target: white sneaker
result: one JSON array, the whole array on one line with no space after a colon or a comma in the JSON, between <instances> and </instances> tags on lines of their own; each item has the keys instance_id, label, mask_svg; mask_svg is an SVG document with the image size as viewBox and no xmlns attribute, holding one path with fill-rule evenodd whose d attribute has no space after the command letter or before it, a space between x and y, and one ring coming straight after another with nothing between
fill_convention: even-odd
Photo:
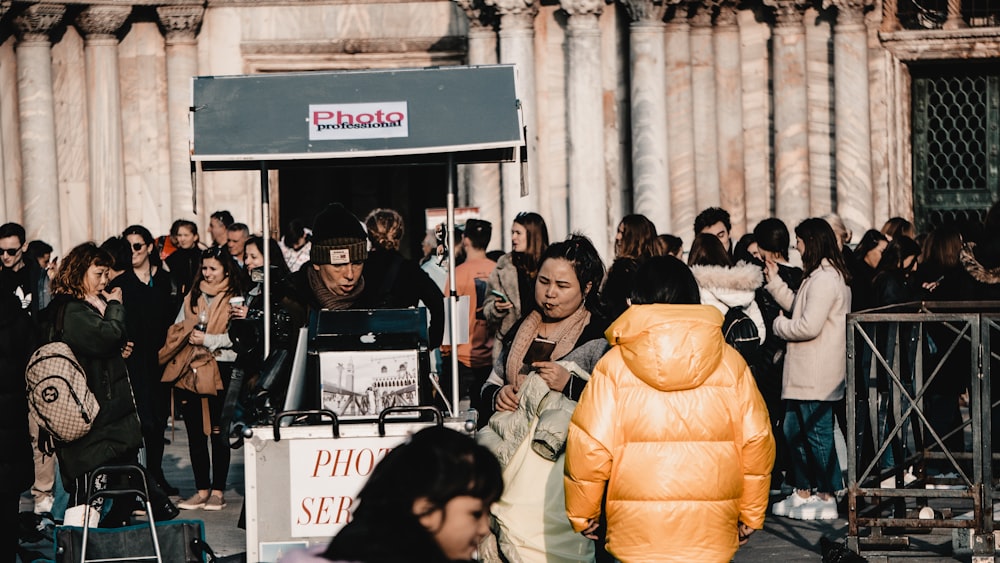
<instances>
[{"instance_id":1,"label":"white sneaker","mask_svg":"<svg viewBox=\"0 0 1000 563\"><path fill-rule=\"evenodd\" d=\"M837 519L839 515L835 498L831 496L829 500L824 500L814 494L802 503L789 509L787 516L794 519L801 520L832 520Z\"/></svg>"},{"instance_id":2,"label":"white sneaker","mask_svg":"<svg viewBox=\"0 0 1000 563\"><path fill-rule=\"evenodd\" d=\"M925 485L925 489L950 490L961 490L966 488L966 486L961 484L930 483L929 483ZM941 474L934 476L934 480L962 480L960 475L956 472L950 472L948 473Z\"/></svg>"},{"instance_id":3,"label":"white sneaker","mask_svg":"<svg viewBox=\"0 0 1000 563\"><path fill-rule=\"evenodd\" d=\"M772 514L778 516L788 516L790 509L797 506L804 504L810 497L803 498L794 490L791 495L782 500L777 502L772 505L771 510Z\"/></svg>"}]
</instances>

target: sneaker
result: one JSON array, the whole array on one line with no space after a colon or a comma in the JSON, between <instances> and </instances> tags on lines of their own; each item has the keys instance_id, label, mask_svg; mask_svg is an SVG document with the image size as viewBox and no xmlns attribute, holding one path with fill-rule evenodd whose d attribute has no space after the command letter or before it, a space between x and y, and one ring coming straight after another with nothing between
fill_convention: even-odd
<instances>
[{"instance_id":1,"label":"sneaker","mask_svg":"<svg viewBox=\"0 0 1000 563\"><path fill-rule=\"evenodd\" d=\"M226 507L226 503L224 499L221 495L217 495L211 494L209 497L205 503L204 502L203 510L210 511L217 511L221 510Z\"/></svg>"},{"instance_id":2,"label":"sneaker","mask_svg":"<svg viewBox=\"0 0 1000 563\"><path fill-rule=\"evenodd\" d=\"M947 484L940 481L955 480L962 481L961 476L956 472L947 472L949 473L939 474L932 477L935 482L927 483L925 486L926 489L949 490L962 490L966 488L966 486L962 484Z\"/></svg>"},{"instance_id":3,"label":"sneaker","mask_svg":"<svg viewBox=\"0 0 1000 563\"><path fill-rule=\"evenodd\" d=\"M835 498L831 496L829 500L823 500L818 495L813 495L797 506L791 507L788 512L787 517L799 520L832 520L837 519L839 515Z\"/></svg>"},{"instance_id":4,"label":"sneaker","mask_svg":"<svg viewBox=\"0 0 1000 563\"><path fill-rule=\"evenodd\" d=\"M792 491L794 492L784 499L773 504L771 508L772 514L776 516L787 516L791 508L804 504L811 497L804 498L798 495L797 491Z\"/></svg>"},{"instance_id":5,"label":"sneaker","mask_svg":"<svg viewBox=\"0 0 1000 563\"><path fill-rule=\"evenodd\" d=\"M181 509L190 510L200 509L204 507L209 499L210 494L202 495L196 492L193 496L177 504L176 506Z\"/></svg>"}]
</instances>

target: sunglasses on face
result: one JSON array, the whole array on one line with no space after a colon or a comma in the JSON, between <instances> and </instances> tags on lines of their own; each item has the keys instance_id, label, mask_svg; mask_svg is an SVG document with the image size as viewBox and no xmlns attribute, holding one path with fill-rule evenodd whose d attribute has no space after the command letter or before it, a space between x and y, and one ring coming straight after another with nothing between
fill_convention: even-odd
<instances>
[{"instance_id":1,"label":"sunglasses on face","mask_svg":"<svg viewBox=\"0 0 1000 563\"><path fill-rule=\"evenodd\" d=\"M5 253L9 256L13 257L14 256L20 251L20 247L15 248L1 249L0 248L0 253Z\"/></svg>"},{"instance_id":2,"label":"sunglasses on face","mask_svg":"<svg viewBox=\"0 0 1000 563\"><path fill-rule=\"evenodd\" d=\"M133 250L134 251L138 251L145 247L147 245L144 243L132 243L131 246Z\"/></svg>"}]
</instances>

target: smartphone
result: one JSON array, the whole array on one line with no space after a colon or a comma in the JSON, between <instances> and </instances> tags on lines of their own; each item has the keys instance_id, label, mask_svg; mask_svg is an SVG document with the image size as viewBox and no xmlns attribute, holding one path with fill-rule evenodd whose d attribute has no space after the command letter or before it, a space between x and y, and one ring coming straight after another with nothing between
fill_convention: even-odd
<instances>
[{"instance_id":1,"label":"smartphone","mask_svg":"<svg viewBox=\"0 0 1000 563\"><path fill-rule=\"evenodd\" d=\"M502 301L507 302L508 300L507 296L506 296L501 292L491 288L490 293L492 294Z\"/></svg>"}]
</instances>

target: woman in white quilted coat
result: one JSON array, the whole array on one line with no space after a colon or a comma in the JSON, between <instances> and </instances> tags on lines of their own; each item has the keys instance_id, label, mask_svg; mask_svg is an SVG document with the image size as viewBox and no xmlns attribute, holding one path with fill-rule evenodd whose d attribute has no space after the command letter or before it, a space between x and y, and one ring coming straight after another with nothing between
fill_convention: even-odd
<instances>
[{"instance_id":1,"label":"woman in white quilted coat","mask_svg":"<svg viewBox=\"0 0 1000 563\"><path fill-rule=\"evenodd\" d=\"M702 233L695 237L689 256L688 264L698 284L702 304L714 306L725 316L731 307L740 307L753 322L757 329L758 337L762 343L766 334L763 316L755 300L756 290L763 285L763 272L758 266L742 261L734 265L720 240L714 235Z\"/></svg>"}]
</instances>

